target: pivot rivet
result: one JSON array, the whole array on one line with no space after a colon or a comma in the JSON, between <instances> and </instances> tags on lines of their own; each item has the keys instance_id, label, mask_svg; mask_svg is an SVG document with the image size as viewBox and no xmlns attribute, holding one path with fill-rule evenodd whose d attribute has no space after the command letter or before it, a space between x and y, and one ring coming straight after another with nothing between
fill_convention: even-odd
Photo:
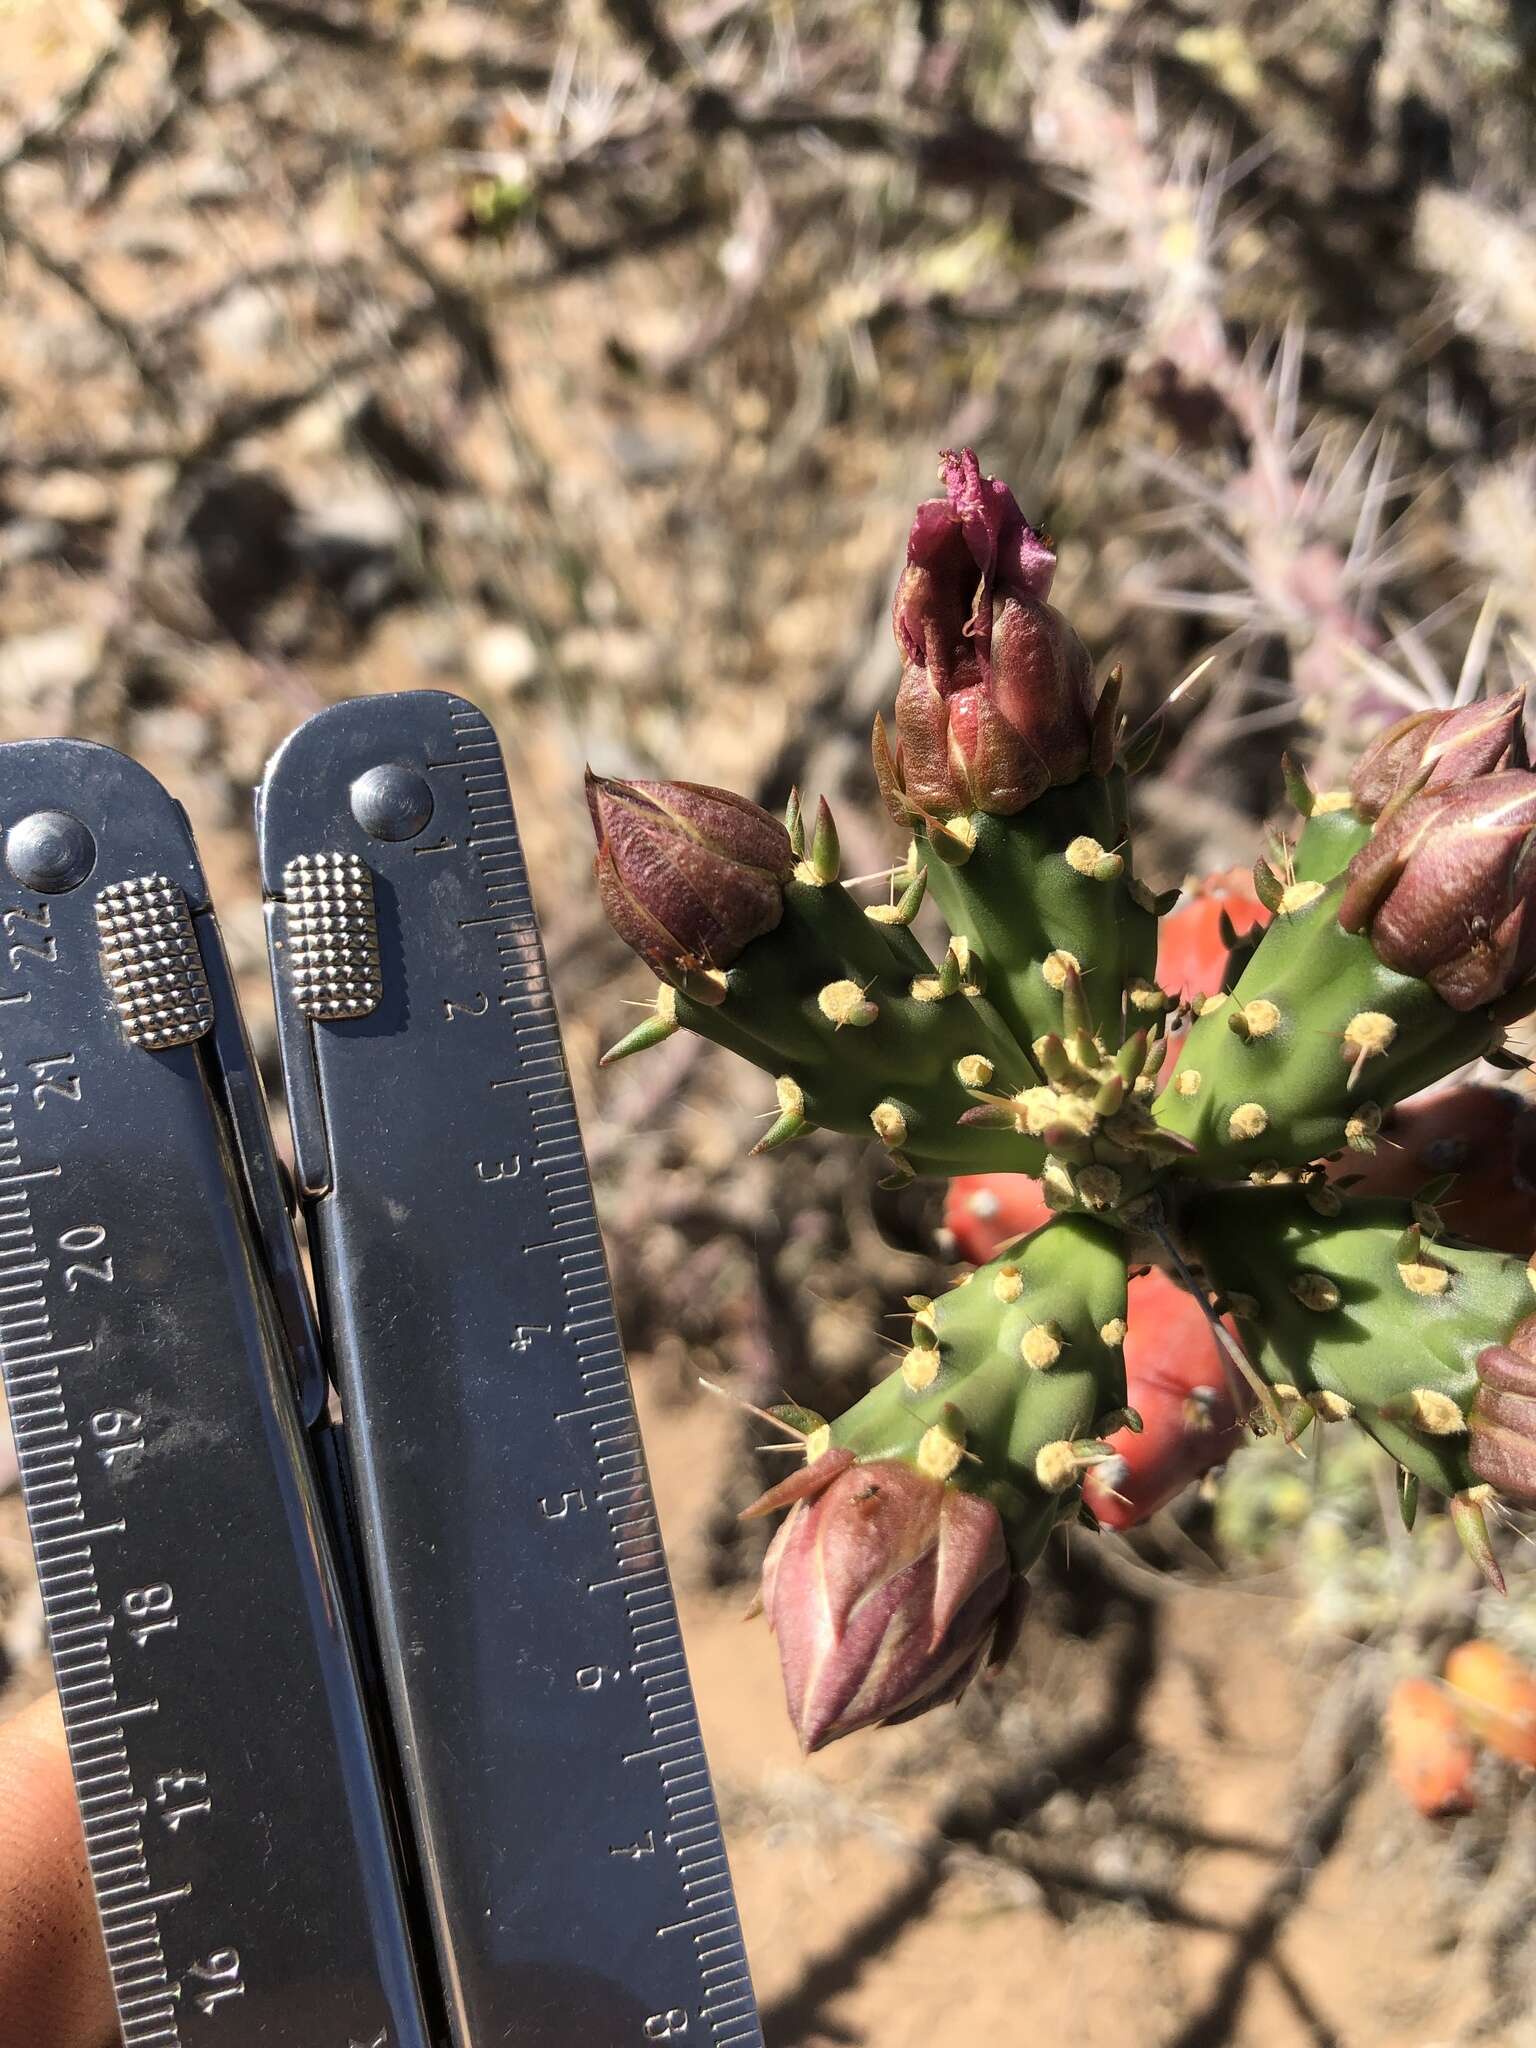
<instances>
[{"instance_id":1,"label":"pivot rivet","mask_svg":"<svg viewBox=\"0 0 1536 2048\"><path fill-rule=\"evenodd\" d=\"M372 837L386 841L403 841L415 837L430 820L434 806L433 793L422 775L401 764L383 764L367 770L351 784L350 799L354 818Z\"/></svg>"},{"instance_id":2,"label":"pivot rivet","mask_svg":"<svg viewBox=\"0 0 1536 2048\"><path fill-rule=\"evenodd\" d=\"M56 810L43 810L28 815L11 828L6 837L4 855L8 870L23 887L44 894L62 893L78 886L90 873L96 861L96 844L89 829L71 814Z\"/></svg>"}]
</instances>

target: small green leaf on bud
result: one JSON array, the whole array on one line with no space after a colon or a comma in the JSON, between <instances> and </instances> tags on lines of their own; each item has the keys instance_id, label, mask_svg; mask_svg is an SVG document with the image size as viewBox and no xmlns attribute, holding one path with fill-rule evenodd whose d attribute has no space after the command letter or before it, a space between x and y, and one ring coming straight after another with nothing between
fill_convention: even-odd
<instances>
[{"instance_id":1,"label":"small green leaf on bud","mask_svg":"<svg viewBox=\"0 0 1536 2048\"><path fill-rule=\"evenodd\" d=\"M777 1078L775 1085L779 1114L769 1131L752 1149L753 1156L774 1150L807 1132L812 1128L806 1117L803 1091L791 1076Z\"/></svg>"},{"instance_id":2,"label":"small green leaf on bud","mask_svg":"<svg viewBox=\"0 0 1536 2048\"><path fill-rule=\"evenodd\" d=\"M1254 891L1263 907L1273 914L1280 909L1284 893L1284 885L1266 860L1261 857L1255 864L1253 871L1253 883Z\"/></svg>"},{"instance_id":3,"label":"small green leaf on bud","mask_svg":"<svg viewBox=\"0 0 1536 2048\"><path fill-rule=\"evenodd\" d=\"M800 792L797 786L790 791L785 816L785 826L793 854L797 860L803 857L805 852L805 833Z\"/></svg>"},{"instance_id":4,"label":"small green leaf on bud","mask_svg":"<svg viewBox=\"0 0 1536 2048\"><path fill-rule=\"evenodd\" d=\"M928 875L926 868L921 868L912 880L907 883L902 894L895 904L868 906L865 914L874 922L885 925L909 926L914 920L926 894Z\"/></svg>"},{"instance_id":5,"label":"small green leaf on bud","mask_svg":"<svg viewBox=\"0 0 1536 2048\"><path fill-rule=\"evenodd\" d=\"M828 886L839 879L841 860L839 838L832 813L826 799L822 797L819 802L817 816L809 854L809 864L814 879L819 885Z\"/></svg>"},{"instance_id":6,"label":"small green leaf on bud","mask_svg":"<svg viewBox=\"0 0 1536 2048\"><path fill-rule=\"evenodd\" d=\"M671 1037L680 1027L676 1014L677 991L671 984L663 983L658 988L653 1015L637 1026L601 1056L599 1065L606 1067L634 1054L651 1048Z\"/></svg>"},{"instance_id":7,"label":"small green leaf on bud","mask_svg":"<svg viewBox=\"0 0 1536 2048\"><path fill-rule=\"evenodd\" d=\"M1303 818L1310 817L1315 807L1315 794L1302 764L1287 750L1282 755L1282 769L1288 798L1292 805Z\"/></svg>"}]
</instances>

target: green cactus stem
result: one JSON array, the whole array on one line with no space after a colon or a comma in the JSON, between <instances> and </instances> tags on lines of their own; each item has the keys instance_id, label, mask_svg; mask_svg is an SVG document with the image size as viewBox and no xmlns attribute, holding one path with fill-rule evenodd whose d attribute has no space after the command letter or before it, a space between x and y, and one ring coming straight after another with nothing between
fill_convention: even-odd
<instances>
[{"instance_id":1,"label":"green cactus stem","mask_svg":"<svg viewBox=\"0 0 1536 2048\"><path fill-rule=\"evenodd\" d=\"M1478 1487L1468 1459L1467 1416L1477 1389L1476 1357L1488 1343L1505 1341L1531 1309L1533 1275L1521 1259L1421 1235L1413 1204L1383 1199L1330 1201L1319 1211L1303 1188L1201 1190L1180 1206L1180 1232L1220 1294L1241 1306L1238 1325L1251 1361L1282 1402L1297 1398L1323 1420L1353 1419L1387 1450L1410 1477L1446 1496L1462 1496Z\"/></svg>"},{"instance_id":2,"label":"green cactus stem","mask_svg":"<svg viewBox=\"0 0 1536 2048\"><path fill-rule=\"evenodd\" d=\"M1050 976L1045 963L1069 955L1081 971L1093 1031L1113 1050L1127 1032L1153 1020L1165 1005L1155 998L1156 914L1151 897L1130 871L1121 772L1105 777L1092 774L1048 791L1012 817L976 814L959 822L973 843L957 863L954 825L930 831L918 841L931 892L953 931L966 937L987 965L989 995L1010 1029L1025 1043L1062 1028L1061 984ZM1134 986L1151 1009L1130 1007L1127 1027L1127 991Z\"/></svg>"},{"instance_id":3,"label":"green cactus stem","mask_svg":"<svg viewBox=\"0 0 1536 2048\"><path fill-rule=\"evenodd\" d=\"M1336 917L1343 883L1291 882L1277 897L1277 912L1231 993L1206 1000L1154 1112L1159 1122L1197 1147L1191 1170L1235 1178L1269 1166L1289 1167L1351 1148L1370 1151L1381 1111L1485 1052L1502 1036L1489 1010L1453 1011L1424 981L1395 972L1380 962L1366 937L1344 933Z\"/></svg>"},{"instance_id":4,"label":"green cactus stem","mask_svg":"<svg viewBox=\"0 0 1536 2048\"><path fill-rule=\"evenodd\" d=\"M1103 1452L1099 1436L1122 1421L1127 1398L1123 1354L1127 1292L1124 1240L1119 1233L1084 1217L1066 1217L1050 1222L914 1314L911 1346L900 1368L806 1445L809 1457L840 1447L862 1460L895 1459L911 1462L993 1502L1002 1516L1015 1569L1022 1572L1038 1557L1054 1525L1077 1514L1082 1475Z\"/></svg>"},{"instance_id":5,"label":"green cactus stem","mask_svg":"<svg viewBox=\"0 0 1536 2048\"><path fill-rule=\"evenodd\" d=\"M695 1030L772 1075L779 1089L779 1117L758 1149L770 1149L816 1126L880 1140L913 1170L941 1174L993 1169L1040 1173L1046 1156L1042 1143L1016 1130L961 1125L977 1100L971 1089L982 1082L1023 1088L1035 1070L985 996L965 946L954 946L936 969L918 952L904 927L875 920L834 880L823 880L807 859L784 886L783 916L775 929L753 940L714 981L722 999L708 1004L678 990L662 988L656 1013L610 1051L609 1061L651 1045L679 1026ZM823 870L836 865L829 819L817 828Z\"/></svg>"}]
</instances>

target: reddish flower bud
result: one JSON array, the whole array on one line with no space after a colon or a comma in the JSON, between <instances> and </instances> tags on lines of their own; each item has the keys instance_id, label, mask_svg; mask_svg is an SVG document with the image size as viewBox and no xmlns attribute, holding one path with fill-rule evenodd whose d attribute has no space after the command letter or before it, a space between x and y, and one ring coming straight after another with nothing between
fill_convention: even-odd
<instances>
[{"instance_id":1,"label":"reddish flower bud","mask_svg":"<svg viewBox=\"0 0 1536 2048\"><path fill-rule=\"evenodd\" d=\"M795 863L784 825L749 800L724 790L685 782L625 781L597 777L588 772L587 797L599 846L594 871L603 907L615 931L660 977L687 986L698 999L719 1001L724 992L701 978L708 970L728 967L750 941L777 927L783 911L783 885Z\"/></svg>"},{"instance_id":2,"label":"reddish flower bud","mask_svg":"<svg viewBox=\"0 0 1536 2048\"><path fill-rule=\"evenodd\" d=\"M1380 733L1361 756L1350 782L1355 809L1373 820L1397 797L1456 787L1493 772L1508 762L1519 728L1523 705L1523 691L1515 690L1498 697L1453 710L1427 710L1407 716Z\"/></svg>"},{"instance_id":3,"label":"reddish flower bud","mask_svg":"<svg viewBox=\"0 0 1536 2048\"><path fill-rule=\"evenodd\" d=\"M770 1547L763 1570L763 1607L777 1639L790 1716L807 1753L861 1728L911 1716L958 1696L979 1670L1008 1620L1014 1584L1000 1517L992 1504L901 1462L850 1463L831 1452L805 1474L816 1482L806 1487Z\"/></svg>"},{"instance_id":4,"label":"reddish flower bud","mask_svg":"<svg viewBox=\"0 0 1536 2048\"><path fill-rule=\"evenodd\" d=\"M1368 930L1377 955L1393 970L1426 979L1451 1008L1464 1012L1492 1003L1524 983L1536 967L1536 773L1508 772L1479 779L1461 788L1412 796L1391 811L1350 864L1338 916L1345 931Z\"/></svg>"},{"instance_id":5,"label":"reddish flower bud","mask_svg":"<svg viewBox=\"0 0 1536 2048\"><path fill-rule=\"evenodd\" d=\"M970 450L943 456L946 499L925 502L916 513L893 609L893 626L903 657L903 675L896 703L897 755L880 780L899 823L915 815L946 817L975 810L1011 816L1054 785L1075 781L1090 769L1095 697L1090 657L1066 621L1046 602L1057 558L1045 538L1028 525L1007 485L981 476L976 455Z\"/></svg>"},{"instance_id":6,"label":"reddish flower bud","mask_svg":"<svg viewBox=\"0 0 1536 2048\"><path fill-rule=\"evenodd\" d=\"M1478 1480L1494 1486L1507 1502L1520 1507L1536 1507L1536 1318L1534 1314L1519 1325L1506 1345L1489 1346L1477 1358L1478 1387L1469 1414L1469 1466Z\"/></svg>"}]
</instances>

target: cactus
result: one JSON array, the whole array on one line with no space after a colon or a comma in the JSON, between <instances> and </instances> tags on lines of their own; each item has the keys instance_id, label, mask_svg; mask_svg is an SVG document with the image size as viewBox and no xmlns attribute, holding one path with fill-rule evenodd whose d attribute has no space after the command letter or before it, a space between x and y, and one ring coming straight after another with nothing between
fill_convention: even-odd
<instances>
[{"instance_id":1,"label":"cactus","mask_svg":"<svg viewBox=\"0 0 1536 2048\"><path fill-rule=\"evenodd\" d=\"M1523 766L1519 695L1401 721L1367 750L1348 789L1317 791L1290 760L1283 777L1298 823L1256 863L1251 886L1157 897L1134 872L1126 780L1139 764L1118 712L1118 676L1096 687L1083 643L1049 602L1055 550L969 451L943 458L944 496L918 508L892 613L902 669L893 737L876 721L874 776L909 844L886 903L863 908L841 881L837 828L824 802L811 822L796 796L782 825L748 800L694 784L590 782L599 890L614 927L662 979L655 1011L607 1056L627 1057L689 1028L765 1070L775 1097L760 1152L821 1127L878 1141L891 1177L953 1175L949 1227L978 1268L938 1300L915 1297L901 1366L839 1418L775 1411L805 1459L750 1512L791 1511L769 1552L763 1587L795 1721L806 1747L952 1699L1013 1642L1024 1575L1061 1522L1126 1527L1228 1451L1251 1404L1255 1426L1288 1437L1339 1422L1364 1430L1395 1459L1405 1520L1425 1493L1444 1498L1461 1541L1490 1583L1501 1584L1488 1506L1536 1502L1536 1317L1526 1235L1536 1220L1498 1092L1463 1085L1420 1100L1536 1006L1536 780ZM930 950L914 928L926 897L950 928Z\"/></svg>"}]
</instances>

